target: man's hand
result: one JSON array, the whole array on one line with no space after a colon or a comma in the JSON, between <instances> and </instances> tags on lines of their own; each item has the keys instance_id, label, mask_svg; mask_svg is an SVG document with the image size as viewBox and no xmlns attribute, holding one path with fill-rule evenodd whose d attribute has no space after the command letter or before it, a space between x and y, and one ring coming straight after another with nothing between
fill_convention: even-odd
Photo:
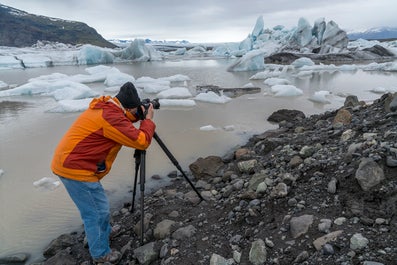
<instances>
[{"instance_id":1,"label":"man's hand","mask_svg":"<svg viewBox=\"0 0 397 265\"><path fill-rule=\"evenodd\" d=\"M154 114L154 110L153 105L154 104L150 103L149 108L146 110L144 106L141 106L142 110L142 111L145 115L145 119L153 119Z\"/></svg>"}]
</instances>

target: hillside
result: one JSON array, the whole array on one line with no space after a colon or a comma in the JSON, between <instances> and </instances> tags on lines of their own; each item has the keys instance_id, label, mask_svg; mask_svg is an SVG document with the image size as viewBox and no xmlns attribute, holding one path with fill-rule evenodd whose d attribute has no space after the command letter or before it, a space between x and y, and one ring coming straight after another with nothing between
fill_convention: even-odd
<instances>
[{"instance_id":1,"label":"hillside","mask_svg":"<svg viewBox=\"0 0 397 265\"><path fill-rule=\"evenodd\" d=\"M389 27L378 27L376 28L372 28L362 32L352 32L348 34L348 38L351 40L361 39L374 40L393 40L397 39L397 28Z\"/></svg>"},{"instance_id":2,"label":"hillside","mask_svg":"<svg viewBox=\"0 0 397 265\"><path fill-rule=\"evenodd\" d=\"M90 27L84 23L53 18L31 14L11 7L0 4L0 46L21 47L27 47L32 45L39 41L49 41L75 45L80 44L90 44L102 47L116 47L115 45L105 40L94 28Z\"/></svg>"}]
</instances>

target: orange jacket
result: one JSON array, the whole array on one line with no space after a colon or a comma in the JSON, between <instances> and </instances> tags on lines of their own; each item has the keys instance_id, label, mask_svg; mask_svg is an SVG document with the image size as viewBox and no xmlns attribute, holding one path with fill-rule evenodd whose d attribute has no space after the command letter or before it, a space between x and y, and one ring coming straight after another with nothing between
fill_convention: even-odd
<instances>
[{"instance_id":1,"label":"orange jacket","mask_svg":"<svg viewBox=\"0 0 397 265\"><path fill-rule=\"evenodd\" d=\"M88 109L81 114L63 137L56 149L52 161L51 168L54 173L60 176L80 181L96 182L102 178L109 172L114 161L122 145L141 150L145 150L150 145L155 129L155 124L150 120L141 120L139 130L131 123L138 120L131 120L126 117L119 101L115 98L108 96L102 96L91 101Z\"/></svg>"}]
</instances>

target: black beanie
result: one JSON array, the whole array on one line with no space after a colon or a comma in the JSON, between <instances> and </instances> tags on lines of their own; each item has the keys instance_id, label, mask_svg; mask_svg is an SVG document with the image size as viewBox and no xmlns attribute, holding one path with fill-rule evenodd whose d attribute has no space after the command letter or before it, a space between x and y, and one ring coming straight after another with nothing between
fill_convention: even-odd
<instances>
[{"instance_id":1,"label":"black beanie","mask_svg":"<svg viewBox=\"0 0 397 265\"><path fill-rule=\"evenodd\" d=\"M120 89L120 90L116 96L116 97L124 107L129 109L137 107L141 105L141 101L138 95L137 91L135 87L131 82L126 82Z\"/></svg>"}]
</instances>

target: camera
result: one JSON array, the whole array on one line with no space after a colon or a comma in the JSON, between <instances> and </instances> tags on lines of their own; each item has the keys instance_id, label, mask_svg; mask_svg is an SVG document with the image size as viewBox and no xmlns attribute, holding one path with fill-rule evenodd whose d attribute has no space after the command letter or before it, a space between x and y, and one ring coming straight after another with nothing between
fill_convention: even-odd
<instances>
[{"instance_id":1,"label":"camera","mask_svg":"<svg viewBox=\"0 0 397 265\"><path fill-rule=\"evenodd\" d=\"M137 113L136 113L138 117L140 120L144 120L148 109L149 109L150 105L150 103L152 104L154 109L160 109L160 105L158 97L152 100L151 100L148 98L141 100L141 106L138 107ZM142 105L144 107L145 111L143 112L141 107Z\"/></svg>"}]
</instances>

